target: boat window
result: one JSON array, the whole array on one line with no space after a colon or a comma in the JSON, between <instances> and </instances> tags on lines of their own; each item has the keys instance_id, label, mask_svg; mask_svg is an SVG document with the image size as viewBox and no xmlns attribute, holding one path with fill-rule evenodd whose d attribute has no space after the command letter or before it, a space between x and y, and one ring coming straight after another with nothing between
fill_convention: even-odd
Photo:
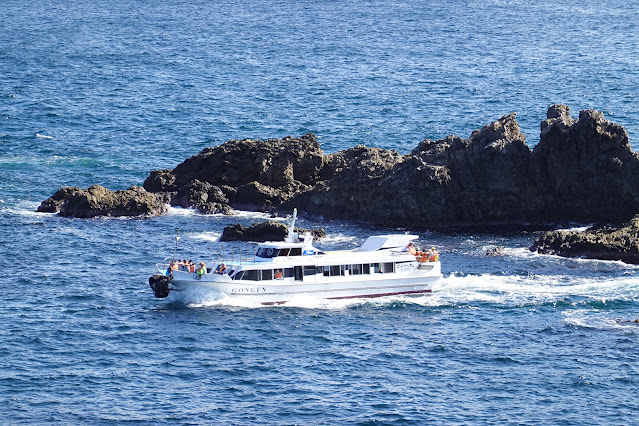
<instances>
[{"instance_id":1,"label":"boat window","mask_svg":"<svg viewBox=\"0 0 639 426\"><path fill-rule=\"evenodd\" d=\"M257 257L266 258L270 258L278 256L279 250L279 249L271 247L263 247L259 248L256 254Z\"/></svg>"},{"instance_id":2,"label":"boat window","mask_svg":"<svg viewBox=\"0 0 639 426\"><path fill-rule=\"evenodd\" d=\"M284 278L294 277L294 269L292 268L285 268L283 272L284 272Z\"/></svg>"},{"instance_id":3,"label":"boat window","mask_svg":"<svg viewBox=\"0 0 639 426\"><path fill-rule=\"evenodd\" d=\"M304 266L303 271L303 272L305 276L311 275L315 275L316 271L316 270L315 266Z\"/></svg>"},{"instance_id":4,"label":"boat window","mask_svg":"<svg viewBox=\"0 0 639 426\"><path fill-rule=\"evenodd\" d=\"M330 276L330 267L328 266L315 266L315 273L319 275Z\"/></svg>"},{"instance_id":5,"label":"boat window","mask_svg":"<svg viewBox=\"0 0 639 426\"><path fill-rule=\"evenodd\" d=\"M382 271L381 264L377 263L373 264L372 263L373 269L373 273L382 273Z\"/></svg>"},{"instance_id":6,"label":"boat window","mask_svg":"<svg viewBox=\"0 0 639 426\"><path fill-rule=\"evenodd\" d=\"M262 277L261 275L262 280L272 280L273 278L273 270L269 269L270 270L262 270L261 273Z\"/></svg>"},{"instance_id":7,"label":"boat window","mask_svg":"<svg viewBox=\"0 0 639 426\"><path fill-rule=\"evenodd\" d=\"M352 265L350 266L351 274L355 275L359 275L363 272L361 272L362 268L362 265L358 264L354 265Z\"/></svg>"},{"instance_id":8,"label":"boat window","mask_svg":"<svg viewBox=\"0 0 639 426\"><path fill-rule=\"evenodd\" d=\"M235 271L232 269L230 271L229 269L228 275L231 276L232 276Z\"/></svg>"},{"instance_id":9,"label":"boat window","mask_svg":"<svg viewBox=\"0 0 639 426\"><path fill-rule=\"evenodd\" d=\"M237 280L241 280L243 276L245 271L238 271L233 277L232 275L232 279Z\"/></svg>"},{"instance_id":10,"label":"boat window","mask_svg":"<svg viewBox=\"0 0 639 426\"><path fill-rule=\"evenodd\" d=\"M362 265L363 267L363 274L370 274L370 264L364 264Z\"/></svg>"},{"instance_id":11,"label":"boat window","mask_svg":"<svg viewBox=\"0 0 639 426\"><path fill-rule=\"evenodd\" d=\"M259 279L259 277L258 270L246 270L244 274L244 278L242 279L247 280L258 281Z\"/></svg>"},{"instance_id":12,"label":"boat window","mask_svg":"<svg viewBox=\"0 0 639 426\"><path fill-rule=\"evenodd\" d=\"M340 266L338 265L332 265L334 266L330 266L330 275L333 276L339 276L341 275Z\"/></svg>"},{"instance_id":13,"label":"boat window","mask_svg":"<svg viewBox=\"0 0 639 426\"><path fill-rule=\"evenodd\" d=\"M300 248L292 248L290 252L290 256L301 256L302 254L302 249Z\"/></svg>"},{"instance_id":14,"label":"boat window","mask_svg":"<svg viewBox=\"0 0 639 426\"><path fill-rule=\"evenodd\" d=\"M383 272L386 273L390 273L394 272L394 263L390 262L388 263L383 263Z\"/></svg>"},{"instance_id":15,"label":"boat window","mask_svg":"<svg viewBox=\"0 0 639 426\"><path fill-rule=\"evenodd\" d=\"M282 248L284 249L280 249L279 252L278 256L288 256L290 252L290 249L288 248Z\"/></svg>"}]
</instances>

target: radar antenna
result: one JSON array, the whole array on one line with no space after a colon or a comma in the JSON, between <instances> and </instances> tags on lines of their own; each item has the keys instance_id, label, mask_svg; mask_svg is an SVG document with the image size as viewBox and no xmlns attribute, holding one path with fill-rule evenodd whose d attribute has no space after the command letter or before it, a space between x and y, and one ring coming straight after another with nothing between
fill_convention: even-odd
<instances>
[{"instance_id":1,"label":"radar antenna","mask_svg":"<svg viewBox=\"0 0 639 426\"><path fill-rule=\"evenodd\" d=\"M298 209L294 208L293 212L289 226L288 235L285 241L289 243L291 243L295 242L294 239L294 230L295 222L297 215L297 210Z\"/></svg>"}]
</instances>

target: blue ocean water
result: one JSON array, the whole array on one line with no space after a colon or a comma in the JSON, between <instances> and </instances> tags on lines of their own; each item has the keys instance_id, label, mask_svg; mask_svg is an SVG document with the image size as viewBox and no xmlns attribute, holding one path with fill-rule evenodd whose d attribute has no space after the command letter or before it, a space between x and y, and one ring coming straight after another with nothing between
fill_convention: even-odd
<instances>
[{"instance_id":1,"label":"blue ocean water","mask_svg":"<svg viewBox=\"0 0 639 426\"><path fill-rule=\"evenodd\" d=\"M424 424L633 424L639 411L638 326L633 320L639 318L639 269L622 263L563 259L527 252L535 233L481 234L446 234L417 230L423 243L441 248L444 277L427 296L327 302L305 298L285 306L257 307L201 294L181 305L154 299L146 281L156 263L173 254L175 229L182 231L178 256L206 260L223 246L215 241L226 224L260 221L261 215L244 212L235 217L205 216L178 209L155 219L67 219L33 212L41 201L63 186L86 186L97 183L117 190L141 183L151 169L170 168L206 147L231 139L280 137L315 132L327 153L361 144L409 152L423 138L437 139L453 133L462 136L514 110L532 148L548 105L566 102L574 111L594 107L627 129L634 149L639 149L639 55L639 4L617 1L325 1L71 1L4 1L0 12L0 257L7 266L0 276L0 407L0 423L40 423ZM322 248L347 248L361 243L368 234L390 231L338 222L314 222L302 217L302 227L324 227L329 234ZM485 257L486 249L505 246L503 257Z\"/></svg>"}]
</instances>

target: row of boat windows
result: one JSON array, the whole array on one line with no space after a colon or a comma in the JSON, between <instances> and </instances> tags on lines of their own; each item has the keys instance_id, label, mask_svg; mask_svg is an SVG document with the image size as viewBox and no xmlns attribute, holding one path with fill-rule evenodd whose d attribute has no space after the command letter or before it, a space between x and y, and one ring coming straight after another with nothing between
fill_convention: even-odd
<instances>
[{"instance_id":1,"label":"row of boat windows","mask_svg":"<svg viewBox=\"0 0 639 426\"><path fill-rule=\"evenodd\" d=\"M256 253L257 257L265 258L269 258L291 256L299 256L306 255L323 254L323 252L316 249L309 249L302 251L302 248L283 248L281 249L269 247L260 247Z\"/></svg>"},{"instance_id":2,"label":"row of boat windows","mask_svg":"<svg viewBox=\"0 0 639 426\"><path fill-rule=\"evenodd\" d=\"M258 249L256 256L263 258L271 258L281 256L302 256L302 248L285 248L281 249L273 248L267 248L263 247Z\"/></svg>"},{"instance_id":3,"label":"row of boat windows","mask_svg":"<svg viewBox=\"0 0 639 426\"><path fill-rule=\"evenodd\" d=\"M231 276L233 280L250 280L255 281L294 277L299 280L302 276L322 275L327 277L332 276L338 276L357 275L381 273L391 273L395 272L395 263L391 262L386 263L358 264L323 266L300 266L293 268L256 270L242 270Z\"/></svg>"}]
</instances>

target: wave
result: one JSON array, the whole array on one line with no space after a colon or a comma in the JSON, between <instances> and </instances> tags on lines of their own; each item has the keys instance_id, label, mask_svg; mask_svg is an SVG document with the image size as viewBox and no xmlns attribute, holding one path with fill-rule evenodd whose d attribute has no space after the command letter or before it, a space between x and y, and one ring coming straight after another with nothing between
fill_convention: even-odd
<instances>
[{"instance_id":1,"label":"wave","mask_svg":"<svg viewBox=\"0 0 639 426\"><path fill-rule=\"evenodd\" d=\"M530 305L551 304L568 300L574 305L586 303L590 301L607 302L614 300L629 301L639 300L637 296L639 288L639 282L635 276L628 276L624 277L612 276L608 278L596 277L582 277L555 275L503 276L487 274L463 276L452 274L436 283L433 288L433 294L443 302L452 304L482 302L510 305Z\"/></svg>"},{"instance_id":2,"label":"wave","mask_svg":"<svg viewBox=\"0 0 639 426\"><path fill-rule=\"evenodd\" d=\"M0 215L12 216L33 217L38 217L51 216L56 214L54 213L45 213L37 212L36 209L40 206L40 202L24 201L20 201L16 204L7 206L0 208ZM5 201L0 200L0 204L5 204Z\"/></svg>"},{"instance_id":3,"label":"wave","mask_svg":"<svg viewBox=\"0 0 639 426\"><path fill-rule=\"evenodd\" d=\"M174 216L205 216L193 209L184 208L180 207L175 207L168 205L167 204L168 209L167 210L167 215Z\"/></svg>"},{"instance_id":4,"label":"wave","mask_svg":"<svg viewBox=\"0 0 639 426\"><path fill-rule=\"evenodd\" d=\"M528 250L527 248L504 248L504 255L525 260L538 260L544 262L574 262L575 264L592 265L606 265L618 269L639 270L639 265L625 263L619 260L610 260L592 259L577 257L564 257L556 255L546 254L542 254Z\"/></svg>"},{"instance_id":5,"label":"wave","mask_svg":"<svg viewBox=\"0 0 639 426\"><path fill-rule=\"evenodd\" d=\"M51 136L41 134L37 133L36 134L36 138L53 139L53 137Z\"/></svg>"},{"instance_id":6,"label":"wave","mask_svg":"<svg viewBox=\"0 0 639 426\"><path fill-rule=\"evenodd\" d=\"M578 328L600 330L618 330L630 334L639 334L639 321L638 323L639 314L635 314L635 316L630 318L621 318L618 312L603 312L595 310L581 309L563 311L564 322L566 325Z\"/></svg>"},{"instance_id":7,"label":"wave","mask_svg":"<svg viewBox=\"0 0 639 426\"><path fill-rule=\"evenodd\" d=\"M107 167L110 165L101 159L72 156L68 157L54 155L52 156L22 156L6 157L0 158L0 164L5 166L14 168L18 167L51 165L60 166L85 166L97 168Z\"/></svg>"},{"instance_id":8,"label":"wave","mask_svg":"<svg viewBox=\"0 0 639 426\"><path fill-rule=\"evenodd\" d=\"M219 242L219 240L222 234L218 232L206 231L201 233L193 235L186 235L186 237L189 237L194 239L206 241L211 242Z\"/></svg>"}]
</instances>

